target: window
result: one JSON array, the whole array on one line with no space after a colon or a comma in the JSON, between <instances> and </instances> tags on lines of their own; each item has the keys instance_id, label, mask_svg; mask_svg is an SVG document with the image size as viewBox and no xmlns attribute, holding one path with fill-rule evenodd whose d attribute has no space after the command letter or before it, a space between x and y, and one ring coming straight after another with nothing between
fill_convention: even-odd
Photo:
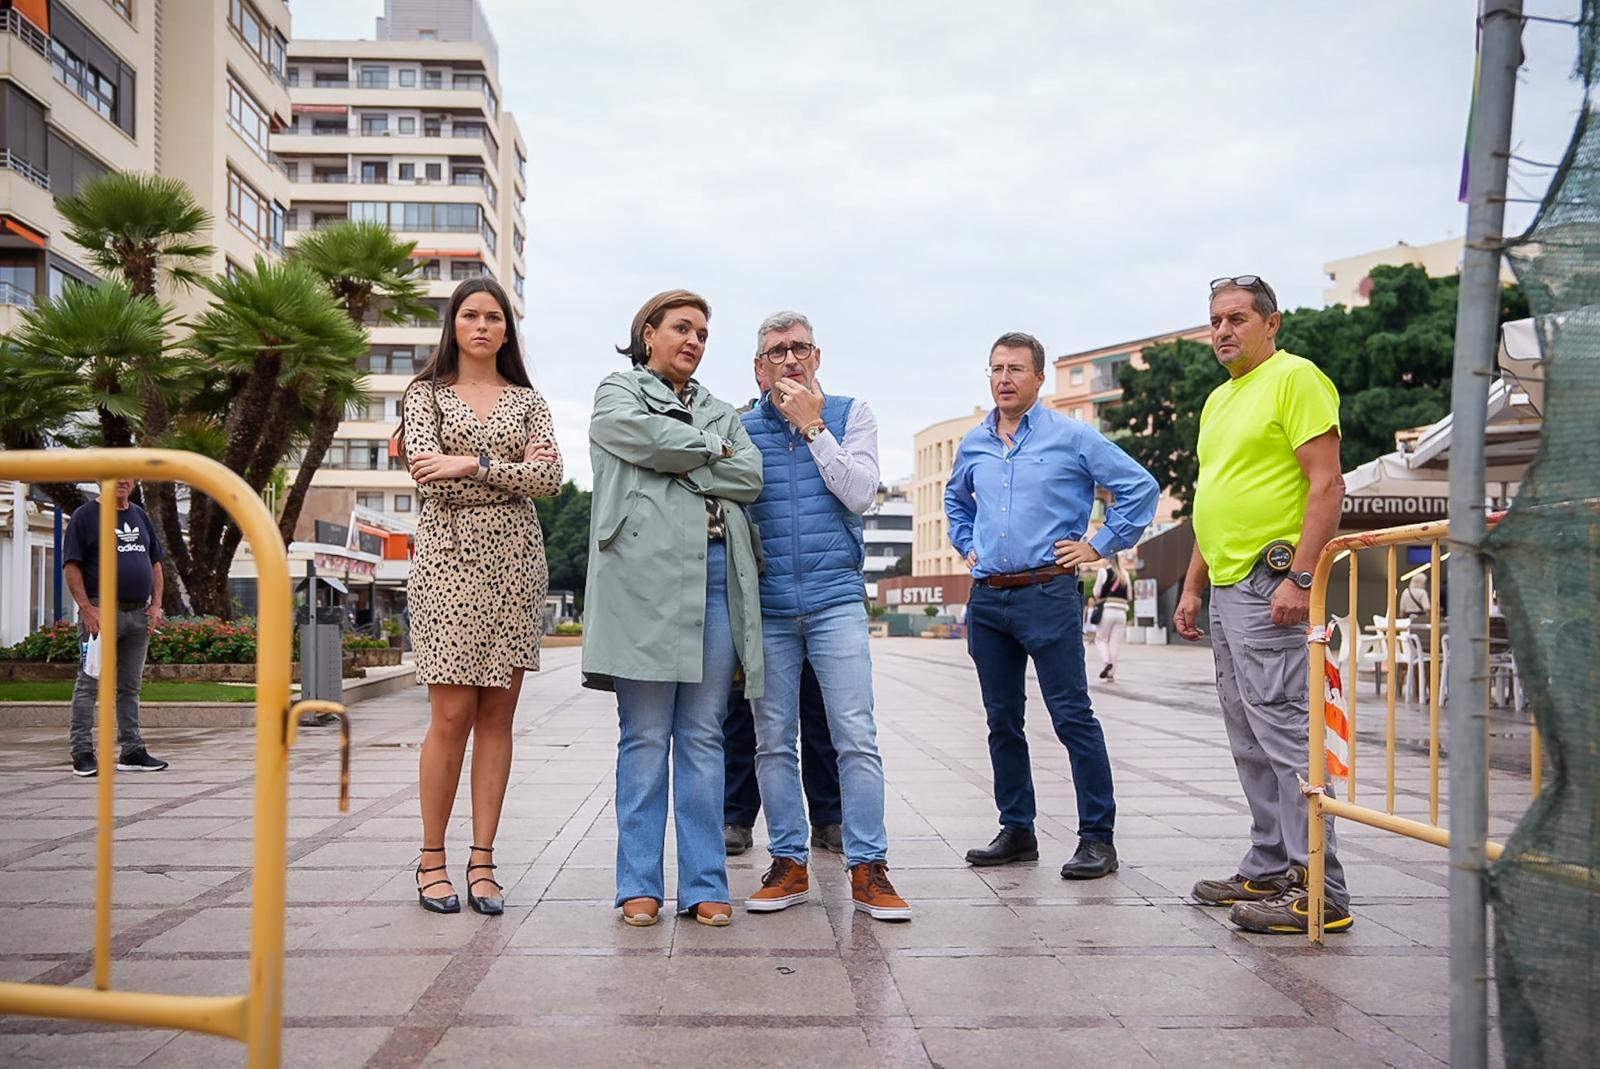
<instances>
[{"instance_id":1,"label":"window","mask_svg":"<svg viewBox=\"0 0 1600 1069\"><path fill-rule=\"evenodd\" d=\"M520 229L514 228L513 235L513 247L518 256L523 254L525 241L523 233Z\"/></svg>"},{"instance_id":2,"label":"window","mask_svg":"<svg viewBox=\"0 0 1600 1069\"><path fill-rule=\"evenodd\" d=\"M228 20L235 33L240 37L249 51L276 76L282 79L286 79L285 54L286 42L283 36L264 21L254 7L246 0L228 0ZM60 11L59 7L53 7L53 12ZM319 75L317 85L323 84Z\"/></svg>"},{"instance_id":3,"label":"window","mask_svg":"<svg viewBox=\"0 0 1600 1069\"><path fill-rule=\"evenodd\" d=\"M300 84L300 69L297 67L288 67L286 73L286 84L290 87L298 87Z\"/></svg>"},{"instance_id":4,"label":"window","mask_svg":"<svg viewBox=\"0 0 1600 1069\"><path fill-rule=\"evenodd\" d=\"M360 183L365 184L387 184L388 179L387 170L387 161L365 161L360 164Z\"/></svg>"},{"instance_id":5,"label":"window","mask_svg":"<svg viewBox=\"0 0 1600 1069\"><path fill-rule=\"evenodd\" d=\"M106 0L111 7L126 20L132 21L132 7L131 0Z\"/></svg>"},{"instance_id":6,"label":"window","mask_svg":"<svg viewBox=\"0 0 1600 1069\"><path fill-rule=\"evenodd\" d=\"M413 509L413 499L411 494L405 493L398 493L394 495L392 510L395 513L410 513Z\"/></svg>"},{"instance_id":7,"label":"window","mask_svg":"<svg viewBox=\"0 0 1600 1069\"><path fill-rule=\"evenodd\" d=\"M74 196L85 182L109 173L110 168L81 146L51 128L47 135L49 150L49 182L52 195L58 199ZM16 150L11 145L12 129L8 113L6 127L7 149L14 154Z\"/></svg>"},{"instance_id":8,"label":"window","mask_svg":"<svg viewBox=\"0 0 1600 1069\"><path fill-rule=\"evenodd\" d=\"M388 89L389 85L389 67L381 65L363 65L360 69L358 80L358 87L363 88Z\"/></svg>"},{"instance_id":9,"label":"window","mask_svg":"<svg viewBox=\"0 0 1600 1069\"><path fill-rule=\"evenodd\" d=\"M441 89L443 86L443 72L438 70L426 70L423 76L423 87L426 89Z\"/></svg>"},{"instance_id":10,"label":"window","mask_svg":"<svg viewBox=\"0 0 1600 1069\"><path fill-rule=\"evenodd\" d=\"M3 165L26 176L37 185L55 190L55 185L50 176L50 157L44 106L8 82L0 87L0 133L3 137Z\"/></svg>"},{"instance_id":11,"label":"window","mask_svg":"<svg viewBox=\"0 0 1600 1069\"><path fill-rule=\"evenodd\" d=\"M414 117L407 116L398 118L398 133L402 136L415 136L416 130L416 120Z\"/></svg>"},{"instance_id":12,"label":"window","mask_svg":"<svg viewBox=\"0 0 1600 1069\"><path fill-rule=\"evenodd\" d=\"M514 292L520 297L524 296L525 279L523 275L514 269L513 273L514 285Z\"/></svg>"},{"instance_id":13,"label":"window","mask_svg":"<svg viewBox=\"0 0 1600 1069\"><path fill-rule=\"evenodd\" d=\"M360 119L360 131L362 136L387 136L388 130L388 113L363 114Z\"/></svg>"},{"instance_id":14,"label":"window","mask_svg":"<svg viewBox=\"0 0 1600 1069\"><path fill-rule=\"evenodd\" d=\"M1069 372L1069 383L1072 385L1081 385L1084 380L1084 368L1080 365L1071 368ZM1076 409L1073 416L1076 418Z\"/></svg>"},{"instance_id":15,"label":"window","mask_svg":"<svg viewBox=\"0 0 1600 1069\"><path fill-rule=\"evenodd\" d=\"M442 134L442 122L438 117L424 118L423 131L425 137L440 137Z\"/></svg>"},{"instance_id":16,"label":"window","mask_svg":"<svg viewBox=\"0 0 1600 1069\"><path fill-rule=\"evenodd\" d=\"M416 277L425 280L438 280L442 277L441 272L440 261L436 259L428 259L420 262L416 272Z\"/></svg>"},{"instance_id":17,"label":"window","mask_svg":"<svg viewBox=\"0 0 1600 1069\"><path fill-rule=\"evenodd\" d=\"M59 298L69 286L94 284L96 280L89 273L55 257L53 253L47 266L46 275L47 296L52 300Z\"/></svg>"},{"instance_id":18,"label":"window","mask_svg":"<svg viewBox=\"0 0 1600 1069\"><path fill-rule=\"evenodd\" d=\"M383 494L379 492L357 492L355 496L355 503L357 507L378 511L382 511L383 505Z\"/></svg>"},{"instance_id":19,"label":"window","mask_svg":"<svg viewBox=\"0 0 1600 1069\"><path fill-rule=\"evenodd\" d=\"M525 171L526 159L520 147L514 147L515 158L516 162L516 170L518 175L525 178Z\"/></svg>"},{"instance_id":20,"label":"window","mask_svg":"<svg viewBox=\"0 0 1600 1069\"><path fill-rule=\"evenodd\" d=\"M350 218L355 221L367 220L385 224L396 230L437 232L444 231L469 232L477 231L485 232L485 240L490 241L492 249L494 231L488 227L483 211L478 205L422 202L351 202L350 207Z\"/></svg>"},{"instance_id":21,"label":"window","mask_svg":"<svg viewBox=\"0 0 1600 1069\"><path fill-rule=\"evenodd\" d=\"M458 281L480 277L484 274L483 265L478 260L452 260L451 265L451 280Z\"/></svg>"},{"instance_id":22,"label":"window","mask_svg":"<svg viewBox=\"0 0 1600 1069\"><path fill-rule=\"evenodd\" d=\"M269 159L268 138L270 123L264 108L254 100L231 75L227 79L228 120L230 125L252 148L262 159Z\"/></svg>"},{"instance_id":23,"label":"window","mask_svg":"<svg viewBox=\"0 0 1600 1069\"><path fill-rule=\"evenodd\" d=\"M36 259L9 259L0 259L0 305L6 305L30 308L34 307L38 281L38 263Z\"/></svg>"},{"instance_id":24,"label":"window","mask_svg":"<svg viewBox=\"0 0 1600 1069\"><path fill-rule=\"evenodd\" d=\"M344 183L348 181L348 172L341 168L325 168L315 167L312 173L312 183Z\"/></svg>"},{"instance_id":25,"label":"window","mask_svg":"<svg viewBox=\"0 0 1600 1069\"><path fill-rule=\"evenodd\" d=\"M230 281L236 281L243 275L244 269L233 260L230 257L225 260L225 276Z\"/></svg>"},{"instance_id":26,"label":"window","mask_svg":"<svg viewBox=\"0 0 1600 1069\"><path fill-rule=\"evenodd\" d=\"M135 72L62 6L52 4L52 31L50 41L50 57L55 76L93 109L130 136L134 135Z\"/></svg>"},{"instance_id":27,"label":"window","mask_svg":"<svg viewBox=\"0 0 1600 1069\"><path fill-rule=\"evenodd\" d=\"M229 167L227 174L227 216L232 223L264 249L282 251L285 226L285 210L281 204L270 201Z\"/></svg>"},{"instance_id":28,"label":"window","mask_svg":"<svg viewBox=\"0 0 1600 1069\"><path fill-rule=\"evenodd\" d=\"M415 179L415 163L401 163L399 166L399 179L403 182L413 182Z\"/></svg>"},{"instance_id":29,"label":"window","mask_svg":"<svg viewBox=\"0 0 1600 1069\"><path fill-rule=\"evenodd\" d=\"M415 87L417 82L417 73L415 69L409 68L402 68L397 71L398 79L398 85L403 88Z\"/></svg>"},{"instance_id":30,"label":"window","mask_svg":"<svg viewBox=\"0 0 1600 1069\"><path fill-rule=\"evenodd\" d=\"M321 88L349 88L349 81L346 73L319 72L314 75L314 86Z\"/></svg>"},{"instance_id":31,"label":"window","mask_svg":"<svg viewBox=\"0 0 1600 1069\"><path fill-rule=\"evenodd\" d=\"M425 174L428 181L435 182L442 180L442 165L439 163L427 163L425 166Z\"/></svg>"}]
</instances>

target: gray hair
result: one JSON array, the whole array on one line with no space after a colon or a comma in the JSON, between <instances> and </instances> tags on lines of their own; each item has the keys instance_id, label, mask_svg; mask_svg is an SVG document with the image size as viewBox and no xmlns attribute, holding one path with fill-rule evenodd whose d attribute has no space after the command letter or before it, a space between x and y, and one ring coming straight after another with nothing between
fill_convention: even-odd
<instances>
[{"instance_id":1,"label":"gray hair","mask_svg":"<svg viewBox=\"0 0 1600 1069\"><path fill-rule=\"evenodd\" d=\"M804 327L813 344L815 344L815 336L811 323L804 314L794 311L780 311L768 316L760 325L757 336L757 353L761 353L765 338L768 333L783 331L798 325Z\"/></svg>"},{"instance_id":2,"label":"gray hair","mask_svg":"<svg viewBox=\"0 0 1600 1069\"><path fill-rule=\"evenodd\" d=\"M1269 319L1272 314L1280 310L1275 292L1265 280L1257 277L1256 282L1250 286L1241 285L1230 280L1212 290L1210 297L1213 303L1217 295L1231 291L1243 292L1250 295L1253 309L1263 321Z\"/></svg>"},{"instance_id":3,"label":"gray hair","mask_svg":"<svg viewBox=\"0 0 1600 1069\"><path fill-rule=\"evenodd\" d=\"M1038 339L1026 333L1020 332L1009 332L999 337L991 347L990 354L991 358L995 350L1001 347L1026 349L1031 351L1034 373L1043 374L1046 356L1044 347Z\"/></svg>"}]
</instances>

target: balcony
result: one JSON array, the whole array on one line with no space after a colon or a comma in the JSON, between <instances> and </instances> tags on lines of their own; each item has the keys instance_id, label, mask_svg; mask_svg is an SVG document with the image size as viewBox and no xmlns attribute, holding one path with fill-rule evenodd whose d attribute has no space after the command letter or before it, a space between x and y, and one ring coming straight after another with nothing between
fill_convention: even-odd
<instances>
[{"instance_id":1,"label":"balcony","mask_svg":"<svg viewBox=\"0 0 1600 1069\"><path fill-rule=\"evenodd\" d=\"M10 282L0 280L0 306L6 306L24 309L33 309L36 305L36 295Z\"/></svg>"},{"instance_id":2,"label":"balcony","mask_svg":"<svg viewBox=\"0 0 1600 1069\"><path fill-rule=\"evenodd\" d=\"M41 56L48 59L50 51L49 36L26 17L14 8L9 7L0 12L0 29L17 37Z\"/></svg>"},{"instance_id":3,"label":"balcony","mask_svg":"<svg viewBox=\"0 0 1600 1069\"><path fill-rule=\"evenodd\" d=\"M34 166L13 153L8 149L0 150L0 167L17 172L42 189L48 191L50 187L48 173ZM5 13L15 15L14 10Z\"/></svg>"}]
</instances>

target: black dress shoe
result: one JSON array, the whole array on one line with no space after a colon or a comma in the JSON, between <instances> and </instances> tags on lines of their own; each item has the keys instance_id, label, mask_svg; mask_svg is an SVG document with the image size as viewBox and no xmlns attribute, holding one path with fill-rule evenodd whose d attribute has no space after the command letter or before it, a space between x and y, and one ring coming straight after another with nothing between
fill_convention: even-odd
<instances>
[{"instance_id":1,"label":"black dress shoe","mask_svg":"<svg viewBox=\"0 0 1600 1069\"><path fill-rule=\"evenodd\" d=\"M1079 846L1070 860L1062 867L1060 875L1064 879L1084 880L1101 878L1110 874L1118 868L1117 854L1114 845L1080 839Z\"/></svg>"},{"instance_id":2,"label":"black dress shoe","mask_svg":"<svg viewBox=\"0 0 1600 1069\"><path fill-rule=\"evenodd\" d=\"M966 863L976 866L993 866L1022 861L1037 861L1039 857L1038 845L1035 833L1029 830L1003 826L1000 832L987 847L970 849L965 856Z\"/></svg>"}]
</instances>

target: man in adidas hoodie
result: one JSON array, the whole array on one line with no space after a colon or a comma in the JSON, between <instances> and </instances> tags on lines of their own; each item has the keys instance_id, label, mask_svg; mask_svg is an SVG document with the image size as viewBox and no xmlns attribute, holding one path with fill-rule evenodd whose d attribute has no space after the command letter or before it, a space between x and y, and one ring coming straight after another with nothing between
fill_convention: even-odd
<instances>
[{"instance_id":1,"label":"man in adidas hoodie","mask_svg":"<svg viewBox=\"0 0 1600 1069\"><path fill-rule=\"evenodd\" d=\"M160 771L168 764L148 754L139 730L140 687L150 635L161 624L164 550L144 509L130 500L136 481L120 478L116 483L116 607L99 605L100 501L87 502L73 513L63 539L63 573L70 593L79 608L80 638L100 636L103 618L106 612L115 612L116 717L120 755L116 766L119 771ZM98 680L87 675L80 665L72 700L70 739L74 775L95 776L98 769L94 741ZM112 671L112 649L102 651L102 670Z\"/></svg>"},{"instance_id":2,"label":"man in adidas hoodie","mask_svg":"<svg viewBox=\"0 0 1600 1069\"><path fill-rule=\"evenodd\" d=\"M863 512L875 501L879 478L876 419L862 401L824 394L815 376L822 357L808 319L795 311L768 316L758 331L757 378L772 384L758 405L742 416L745 428L763 455L764 490L746 512L760 531L765 561L761 582L763 649L767 673L765 696L753 701L757 740L756 771L768 825L772 863L745 907L754 913L782 910L810 898L806 821L797 753L801 672L809 659L822 691L830 733L838 754L844 852L856 909L880 920L909 920L912 911L888 880L884 773L877 746L865 601Z\"/></svg>"}]
</instances>

